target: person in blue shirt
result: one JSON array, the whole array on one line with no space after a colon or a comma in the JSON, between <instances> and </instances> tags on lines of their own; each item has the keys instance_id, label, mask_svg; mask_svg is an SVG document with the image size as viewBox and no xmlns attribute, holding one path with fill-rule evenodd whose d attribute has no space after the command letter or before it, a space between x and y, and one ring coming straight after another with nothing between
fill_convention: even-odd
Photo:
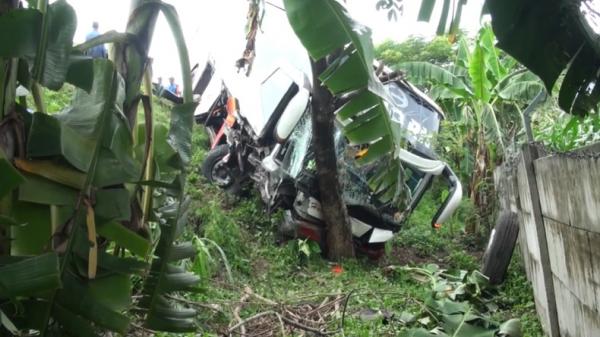
<instances>
[{"instance_id":1,"label":"person in blue shirt","mask_svg":"<svg viewBox=\"0 0 600 337\"><path fill-rule=\"evenodd\" d=\"M177 91L177 85L175 83L175 79L172 77L170 77L169 80L169 84L167 88L167 90L176 95L178 94Z\"/></svg>"},{"instance_id":2,"label":"person in blue shirt","mask_svg":"<svg viewBox=\"0 0 600 337\"><path fill-rule=\"evenodd\" d=\"M107 51L104 45L100 43L100 45L88 49L86 53L93 58L106 58L107 56ZM93 31L86 35L86 41L88 41L99 36L100 34L98 30L99 26L98 22L93 22Z\"/></svg>"}]
</instances>

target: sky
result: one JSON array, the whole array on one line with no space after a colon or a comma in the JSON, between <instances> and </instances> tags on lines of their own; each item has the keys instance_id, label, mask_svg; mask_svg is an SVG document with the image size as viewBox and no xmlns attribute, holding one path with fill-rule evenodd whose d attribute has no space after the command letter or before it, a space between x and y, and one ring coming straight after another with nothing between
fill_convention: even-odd
<instances>
[{"instance_id":1,"label":"sky","mask_svg":"<svg viewBox=\"0 0 600 337\"><path fill-rule=\"evenodd\" d=\"M245 46L244 33L248 4L247 0L167 0L166 2L173 4L179 13L190 54L192 65L197 62L204 63L208 56L216 61L217 67L233 69L234 61L240 57ZM375 9L376 0L347 0L346 4L352 16L360 22L372 28L375 43L388 39L401 41L412 35L430 37L434 35L441 6L437 6L431 22L416 22L420 1L412 0L405 0L404 13L397 21L388 21L386 13ZM75 8L78 18L78 27L75 38L76 43L85 41L85 35L91 31L92 22L99 21L101 33L111 30L124 31L129 11L129 1L115 0L92 1L88 0L67 0ZM154 58L154 78L161 77L165 80L170 77L175 77L177 82L181 79L177 50L167 23L160 15L149 55ZM476 32L480 24L480 13L483 0L471 0L466 4L460 27L472 33ZM281 5L282 0L267 0L267 3Z\"/></svg>"}]
</instances>

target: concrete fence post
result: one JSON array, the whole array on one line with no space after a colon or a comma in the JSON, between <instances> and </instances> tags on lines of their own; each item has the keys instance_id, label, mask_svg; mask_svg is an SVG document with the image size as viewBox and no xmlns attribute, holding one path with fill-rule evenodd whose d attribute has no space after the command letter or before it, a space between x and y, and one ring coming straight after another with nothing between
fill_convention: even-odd
<instances>
[{"instance_id":1,"label":"concrete fence post","mask_svg":"<svg viewBox=\"0 0 600 337\"><path fill-rule=\"evenodd\" d=\"M551 267L545 228L541 207L534 165L534 161L539 158L539 153L537 147L533 144L525 144L522 149L522 158L526 173L526 185L530 193L532 214L538 240L545 293L547 300L547 305L549 324L548 330L550 337L560 337L560 332L555 293L554 284Z\"/></svg>"}]
</instances>

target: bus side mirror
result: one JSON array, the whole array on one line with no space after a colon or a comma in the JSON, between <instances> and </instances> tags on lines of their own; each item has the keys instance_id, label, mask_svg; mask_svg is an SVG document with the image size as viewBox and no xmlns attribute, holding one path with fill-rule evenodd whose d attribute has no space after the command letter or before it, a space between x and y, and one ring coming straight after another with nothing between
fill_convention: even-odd
<instances>
[{"instance_id":1,"label":"bus side mirror","mask_svg":"<svg viewBox=\"0 0 600 337\"><path fill-rule=\"evenodd\" d=\"M448 195L436 213L432 220L432 227L436 228L440 228L442 224L450 218L460 203L462 198L462 186L458 178L450 168L447 165L442 173L442 176L448 185L449 191Z\"/></svg>"}]
</instances>

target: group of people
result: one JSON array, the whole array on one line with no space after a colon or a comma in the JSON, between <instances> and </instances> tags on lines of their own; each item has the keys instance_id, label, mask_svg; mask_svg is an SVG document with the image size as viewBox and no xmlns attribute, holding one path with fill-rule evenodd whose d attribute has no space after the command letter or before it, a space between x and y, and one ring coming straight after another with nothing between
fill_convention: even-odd
<instances>
[{"instance_id":1,"label":"group of people","mask_svg":"<svg viewBox=\"0 0 600 337\"><path fill-rule=\"evenodd\" d=\"M158 77L158 82L157 87L158 91L166 90L178 96L180 95L180 91L179 86L175 82L174 76L169 78L169 84L165 87L162 82L162 77ZM107 50L102 43L87 50L85 53L93 58L107 58L108 54ZM99 31L99 22L93 22L92 27L92 31L86 35L86 41L89 41L101 35Z\"/></svg>"},{"instance_id":2,"label":"group of people","mask_svg":"<svg viewBox=\"0 0 600 337\"><path fill-rule=\"evenodd\" d=\"M157 87L159 91L164 90L166 90L178 96L180 95L180 92L179 85L176 84L175 81L174 77L170 77L168 86L163 86L162 79L162 77L158 77Z\"/></svg>"}]
</instances>

